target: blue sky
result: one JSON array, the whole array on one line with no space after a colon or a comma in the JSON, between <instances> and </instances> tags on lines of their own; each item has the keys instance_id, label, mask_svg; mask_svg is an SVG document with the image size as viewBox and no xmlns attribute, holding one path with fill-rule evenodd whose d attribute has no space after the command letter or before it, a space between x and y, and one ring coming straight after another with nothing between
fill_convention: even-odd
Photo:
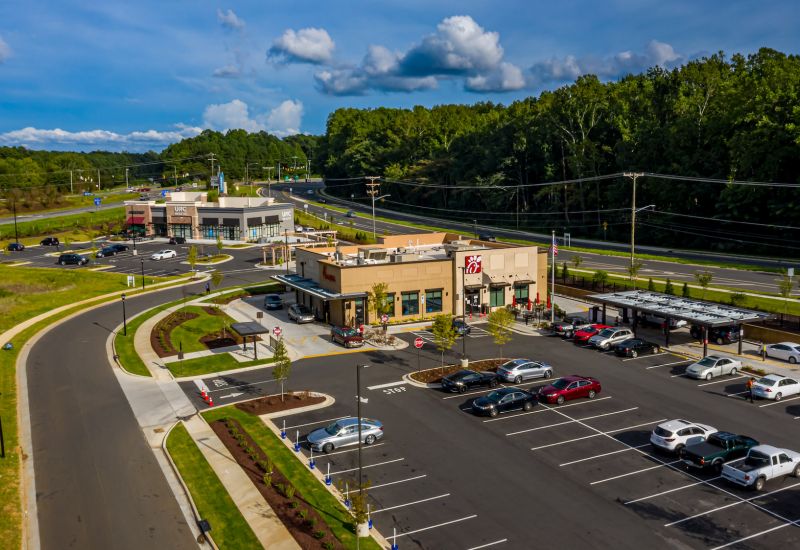
<instances>
[{"instance_id":1,"label":"blue sky","mask_svg":"<svg viewBox=\"0 0 800 550\"><path fill-rule=\"evenodd\" d=\"M263 130L282 136L294 133L323 133L328 114L340 107L403 107L484 101L505 103L563 85L583 73L596 73L605 81L655 65L670 67L714 51L748 54L763 46L798 54L800 13L795 1L612 0L510 1L359 0L295 1L229 0L225 3L202 0L152 0L87 2L74 0L12 0L0 3L0 145L24 145L36 149L154 151L205 128Z\"/></svg>"}]
</instances>

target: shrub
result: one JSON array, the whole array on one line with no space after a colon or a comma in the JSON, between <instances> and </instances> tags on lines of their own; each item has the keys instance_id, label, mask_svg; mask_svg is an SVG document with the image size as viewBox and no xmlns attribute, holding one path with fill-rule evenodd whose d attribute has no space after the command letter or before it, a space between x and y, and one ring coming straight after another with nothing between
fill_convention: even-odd
<instances>
[{"instance_id":1,"label":"shrub","mask_svg":"<svg viewBox=\"0 0 800 550\"><path fill-rule=\"evenodd\" d=\"M304 520L306 519L308 515L308 511L305 509L301 509L297 511L297 516Z\"/></svg>"},{"instance_id":2,"label":"shrub","mask_svg":"<svg viewBox=\"0 0 800 550\"><path fill-rule=\"evenodd\" d=\"M322 547L326 550L333 550L334 546L332 542L328 541L326 541L322 543Z\"/></svg>"},{"instance_id":3,"label":"shrub","mask_svg":"<svg viewBox=\"0 0 800 550\"><path fill-rule=\"evenodd\" d=\"M286 498L291 499L293 498L296 492L296 488L292 485L290 483L286 483L285 485L284 483L284 488L283 493Z\"/></svg>"},{"instance_id":4,"label":"shrub","mask_svg":"<svg viewBox=\"0 0 800 550\"><path fill-rule=\"evenodd\" d=\"M299 502L295 501L291 501L289 504L289 507L293 509L295 509L299 506Z\"/></svg>"},{"instance_id":5,"label":"shrub","mask_svg":"<svg viewBox=\"0 0 800 550\"><path fill-rule=\"evenodd\" d=\"M325 532L323 531L318 531L320 530L313 532L313 536L317 539L321 539L325 536Z\"/></svg>"},{"instance_id":6,"label":"shrub","mask_svg":"<svg viewBox=\"0 0 800 550\"><path fill-rule=\"evenodd\" d=\"M271 486L271 479L272 473L268 472L263 475L263 481L266 486Z\"/></svg>"},{"instance_id":7,"label":"shrub","mask_svg":"<svg viewBox=\"0 0 800 550\"><path fill-rule=\"evenodd\" d=\"M305 520L305 523L309 528L313 528L316 523L316 519L312 517L310 517Z\"/></svg>"}]
</instances>

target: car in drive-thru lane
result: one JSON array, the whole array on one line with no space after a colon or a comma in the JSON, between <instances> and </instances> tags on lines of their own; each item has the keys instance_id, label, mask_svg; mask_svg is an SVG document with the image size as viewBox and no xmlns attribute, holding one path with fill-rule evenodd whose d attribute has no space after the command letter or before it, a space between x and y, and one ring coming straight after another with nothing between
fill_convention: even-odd
<instances>
[{"instance_id":1,"label":"car in drive-thru lane","mask_svg":"<svg viewBox=\"0 0 800 550\"><path fill-rule=\"evenodd\" d=\"M679 453L686 446L705 441L707 437L713 433L717 432L717 429L707 425L688 421L681 419L676 419L659 424L651 433L650 441L657 450Z\"/></svg>"},{"instance_id":2,"label":"car in drive-thru lane","mask_svg":"<svg viewBox=\"0 0 800 550\"><path fill-rule=\"evenodd\" d=\"M323 428L315 430L308 434L306 438L309 446L313 451L331 453L335 448L359 444L358 431L358 419L354 417L340 419ZM382 423L376 420L361 417L361 430L362 442L367 445L371 445L384 436L384 429Z\"/></svg>"},{"instance_id":3,"label":"car in drive-thru lane","mask_svg":"<svg viewBox=\"0 0 800 550\"><path fill-rule=\"evenodd\" d=\"M475 399L472 403L472 409L475 414L480 415L486 415L494 417L500 413L517 410L531 411L537 403L537 399L534 394L518 388L502 388L493 391L487 395Z\"/></svg>"},{"instance_id":4,"label":"car in drive-thru lane","mask_svg":"<svg viewBox=\"0 0 800 550\"><path fill-rule=\"evenodd\" d=\"M573 337L574 333L577 331L591 326L592 322L581 316L569 316L561 321L558 321L553 324L551 329L553 335L561 336L568 339Z\"/></svg>"},{"instance_id":5,"label":"car in drive-thru lane","mask_svg":"<svg viewBox=\"0 0 800 550\"><path fill-rule=\"evenodd\" d=\"M363 346L364 342L363 336L354 328L346 326L335 326L331 328L331 342L342 344L345 348L358 347Z\"/></svg>"},{"instance_id":6,"label":"car in drive-thru lane","mask_svg":"<svg viewBox=\"0 0 800 550\"><path fill-rule=\"evenodd\" d=\"M739 341L740 333L738 329L734 326L724 326L720 327L708 327L707 336L708 341L716 343L718 345L730 344ZM694 325L690 327L690 333L693 338L700 339L702 335L702 328Z\"/></svg>"},{"instance_id":7,"label":"car in drive-thru lane","mask_svg":"<svg viewBox=\"0 0 800 550\"><path fill-rule=\"evenodd\" d=\"M717 432L708 436L705 441L688 445L681 450L680 456L684 464L692 468L704 469L711 468L719 472L724 462L744 456L750 448L760 444L757 440L745 435L738 435L728 432Z\"/></svg>"},{"instance_id":8,"label":"car in drive-thru lane","mask_svg":"<svg viewBox=\"0 0 800 550\"><path fill-rule=\"evenodd\" d=\"M308 306L301 304L292 304L287 310L287 314L289 319L294 321L299 324L304 323L310 323L314 321L314 314Z\"/></svg>"},{"instance_id":9,"label":"car in drive-thru lane","mask_svg":"<svg viewBox=\"0 0 800 550\"><path fill-rule=\"evenodd\" d=\"M497 376L493 373L489 372L480 372L469 370L462 370L455 373L443 377L441 382L443 390L454 391L462 393L474 387L488 387L492 388L496 387L499 383Z\"/></svg>"},{"instance_id":10,"label":"car in drive-thru lane","mask_svg":"<svg viewBox=\"0 0 800 550\"><path fill-rule=\"evenodd\" d=\"M266 294L264 301L264 305L265 309L270 310L279 310L283 308L283 300L280 295L276 294Z\"/></svg>"},{"instance_id":11,"label":"car in drive-thru lane","mask_svg":"<svg viewBox=\"0 0 800 550\"><path fill-rule=\"evenodd\" d=\"M729 462L723 465L721 474L724 479L734 483L760 492L769 480L787 476L800 477L800 453L786 449L777 448L769 445L759 445L749 449L745 458Z\"/></svg>"},{"instance_id":12,"label":"car in drive-thru lane","mask_svg":"<svg viewBox=\"0 0 800 550\"><path fill-rule=\"evenodd\" d=\"M543 362L520 358L509 361L503 364L497 368L497 377L504 381L518 384L525 380L539 378L551 378L554 369L548 364Z\"/></svg>"},{"instance_id":13,"label":"car in drive-thru lane","mask_svg":"<svg viewBox=\"0 0 800 550\"><path fill-rule=\"evenodd\" d=\"M753 387L753 393L756 397L778 401L786 397L792 396L800 394L800 382L793 378L778 374L769 374L757 380Z\"/></svg>"},{"instance_id":14,"label":"car in drive-thru lane","mask_svg":"<svg viewBox=\"0 0 800 550\"><path fill-rule=\"evenodd\" d=\"M691 365L685 370L685 375L692 378L709 380L715 377L727 374L733 376L742 368L741 361L731 358L713 355L709 355Z\"/></svg>"},{"instance_id":15,"label":"car in drive-thru lane","mask_svg":"<svg viewBox=\"0 0 800 550\"><path fill-rule=\"evenodd\" d=\"M550 384L539 388L537 394L539 401L548 403L562 405L565 401L580 398L584 398L593 399L602 389L600 382L596 378L577 375L562 377Z\"/></svg>"}]
</instances>

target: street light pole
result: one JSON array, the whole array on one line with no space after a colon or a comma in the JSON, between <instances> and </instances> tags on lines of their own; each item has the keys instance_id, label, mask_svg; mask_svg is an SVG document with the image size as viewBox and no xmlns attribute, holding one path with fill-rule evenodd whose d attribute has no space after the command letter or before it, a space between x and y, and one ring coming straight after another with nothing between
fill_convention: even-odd
<instances>
[{"instance_id":1,"label":"street light pole","mask_svg":"<svg viewBox=\"0 0 800 550\"><path fill-rule=\"evenodd\" d=\"M289 249L288 236L288 229L284 229L285 237L285 245L286 253L285 251L286 259L285 257L286 263L286 275L290 274L289 273L289 262L291 255L291 253Z\"/></svg>"},{"instance_id":2,"label":"street light pole","mask_svg":"<svg viewBox=\"0 0 800 550\"><path fill-rule=\"evenodd\" d=\"M127 336L127 330L126 313L126 309L125 305L126 295L123 293L121 296L123 315L123 335Z\"/></svg>"},{"instance_id":3,"label":"street light pole","mask_svg":"<svg viewBox=\"0 0 800 550\"><path fill-rule=\"evenodd\" d=\"M386 198L392 196L389 194L378 197L372 196L371 195L372 200L372 204L373 232L373 238L377 238L376 235L376 230L375 207L375 201L381 199Z\"/></svg>"},{"instance_id":4,"label":"street light pole","mask_svg":"<svg viewBox=\"0 0 800 550\"><path fill-rule=\"evenodd\" d=\"M477 226L477 220L473 219L473 222L474 236L477 240L478 237Z\"/></svg>"},{"instance_id":5,"label":"street light pole","mask_svg":"<svg viewBox=\"0 0 800 550\"><path fill-rule=\"evenodd\" d=\"M466 358L466 295L465 280L465 276L466 266L460 266L457 268L461 270L462 278L461 302L462 312L462 324L464 328L465 332L462 336L462 358Z\"/></svg>"},{"instance_id":6,"label":"street light pole","mask_svg":"<svg viewBox=\"0 0 800 550\"><path fill-rule=\"evenodd\" d=\"M145 284L144 265L144 260L145 259L141 258L141 266L142 286L142 290L145 290Z\"/></svg>"},{"instance_id":7,"label":"street light pole","mask_svg":"<svg viewBox=\"0 0 800 550\"><path fill-rule=\"evenodd\" d=\"M363 505L364 499L363 494L364 486L363 488L362 457L362 435L361 394L360 374L362 366L357 364L356 369L357 374L356 378L357 386L357 407L358 429L358 486L361 505ZM358 541L359 536L357 527L356 532L356 540Z\"/></svg>"}]
</instances>

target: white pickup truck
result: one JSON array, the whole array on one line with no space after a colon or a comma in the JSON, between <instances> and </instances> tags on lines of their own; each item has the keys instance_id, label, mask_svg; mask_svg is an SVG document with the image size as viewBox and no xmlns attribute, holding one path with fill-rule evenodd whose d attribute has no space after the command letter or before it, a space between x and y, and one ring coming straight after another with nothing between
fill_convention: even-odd
<instances>
[{"instance_id":1,"label":"white pickup truck","mask_svg":"<svg viewBox=\"0 0 800 550\"><path fill-rule=\"evenodd\" d=\"M749 449L748 453L745 458L732 461L724 464L721 473L723 478L739 485L761 491L767 481L776 478L791 475L795 477L800 477L800 453L767 445L759 445Z\"/></svg>"}]
</instances>

